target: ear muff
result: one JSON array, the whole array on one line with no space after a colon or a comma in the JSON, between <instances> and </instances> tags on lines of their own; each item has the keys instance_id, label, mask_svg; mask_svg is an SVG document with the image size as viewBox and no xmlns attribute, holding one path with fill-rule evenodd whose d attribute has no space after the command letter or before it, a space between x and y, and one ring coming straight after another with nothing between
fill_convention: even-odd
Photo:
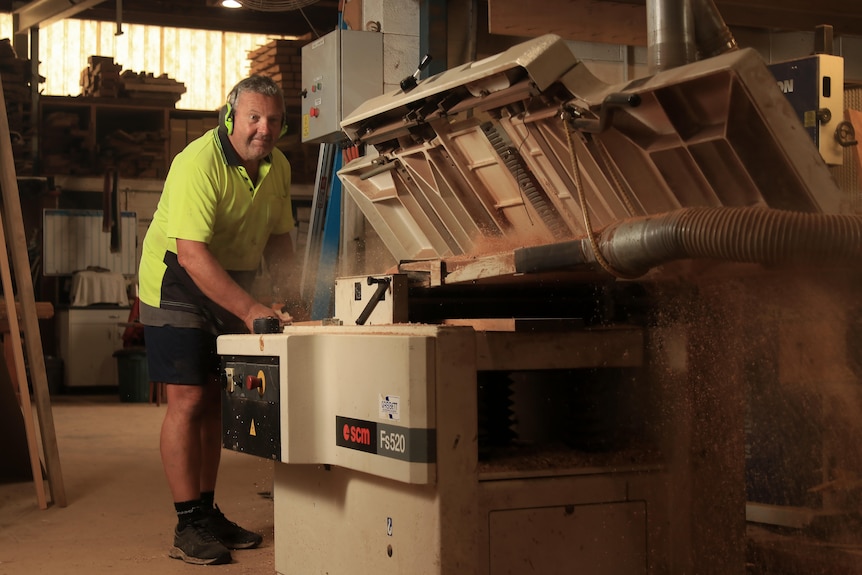
<instances>
[{"instance_id":1,"label":"ear muff","mask_svg":"<svg viewBox=\"0 0 862 575\"><path fill-rule=\"evenodd\" d=\"M222 108L220 112L221 117L221 123L225 128L228 135L233 134L234 123L233 125L234 117L234 111L230 103L228 101Z\"/></svg>"}]
</instances>

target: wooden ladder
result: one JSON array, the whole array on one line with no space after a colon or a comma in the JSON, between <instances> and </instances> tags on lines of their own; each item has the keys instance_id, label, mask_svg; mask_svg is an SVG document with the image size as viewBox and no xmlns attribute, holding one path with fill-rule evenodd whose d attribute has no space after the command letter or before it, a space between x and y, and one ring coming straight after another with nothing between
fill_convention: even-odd
<instances>
[{"instance_id":1,"label":"wooden ladder","mask_svg":"<svg viewBox=\"0 0 862 575\"><path fill-rule=\"evenodd\" d=\"M0 186L2 190L2 206L0 212L0 274L11 338L14 378L17 382L33 478L39 507L45 510L48 506L45 490L37 435L27 376L29 371L35 403L46 473L53 503L61 507L67 504L60 463L52 412L29 258L21 208L5 99L0 78ZM29 365L25 367L24 348L21 337L23 331ZM14 269L17 298L13 288L12 273ZM19 324L19 307L23 325Z\"/></svg>"}]
</instances>

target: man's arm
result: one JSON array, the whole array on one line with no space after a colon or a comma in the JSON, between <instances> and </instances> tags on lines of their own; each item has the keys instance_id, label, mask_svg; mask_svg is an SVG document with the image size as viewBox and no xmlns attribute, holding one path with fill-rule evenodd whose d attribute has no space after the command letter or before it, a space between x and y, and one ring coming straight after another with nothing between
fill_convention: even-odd
<instances>
[{"instance_id":1,"label":"man's arm","mask_svg":"<svg viewBox=\"0 0 862 575\"><path fill-rule=\"evenodd\" d=\"M186 271L195 283L208 298L242 320L250 332L253 332L253 320L260 317L271 317L276 315L273 309L257 301L246 291L236 283L218 262L209 250L206 244L198 241L177 239L177 254L179 263Z\"/></svg>"}]
</instances>

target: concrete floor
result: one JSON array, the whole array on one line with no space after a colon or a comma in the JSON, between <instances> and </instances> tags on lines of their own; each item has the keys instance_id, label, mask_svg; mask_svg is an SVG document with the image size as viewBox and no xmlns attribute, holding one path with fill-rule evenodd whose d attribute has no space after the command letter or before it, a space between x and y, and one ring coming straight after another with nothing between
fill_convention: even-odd
<instances>
[{"instance_id":1,"label":"concrete floor","mask_svg":"<svg viewBox=\"0 0 862 575\"><path fill-rule=\"evenodd\" d=\"M216 501L229 518L246 527L265 534L263 544L259 549L234 551L232 564L208 567L193 566L168 557L175 517L158 452L159 429L166 407L162 405L118 402L115 396L56 396L52 408L68 505L62 508L52 505L46 510L39 510L33 482L0 483L0 575L30 575L34 573L65 575L163 575L204 573L275 575L273 540L272 462L224 449ZM790 575L805 572L812 575L859 575L862 571L862 546L850 545L837 548L805 539L780 537L775 532L749 527L749 573L760 575ZM5 454L0 448L0 464Z\"/></svg>"},{"instance_id":2,"label":"concrete floor","mask_svg":"<svg viewBox=\"0 0 862 575\"><path fill-rule=\"evenodd\" d=\"M263 533L264 541L259 549L234 551L232 564L204 568L168 558L176 517L161 466L158 448L159 429L166 407L143 403L122 403L111 396L60 396L53 401L52 410L58 442L61 468L68 504L62 508L52 505L46 510L39 509L33 482L0 483L0 575L13 575L38 573L72 575L118 575L190 573L204 569L225 574L274 574L273 545L272 462L224 449L216 501L227 517L245 527Z\"/></svg>"}]
</instances>

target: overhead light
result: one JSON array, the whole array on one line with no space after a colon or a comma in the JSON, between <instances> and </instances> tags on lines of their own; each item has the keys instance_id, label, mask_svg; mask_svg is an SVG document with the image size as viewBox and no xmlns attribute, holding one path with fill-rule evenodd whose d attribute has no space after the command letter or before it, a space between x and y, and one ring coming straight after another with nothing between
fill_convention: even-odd
<instances>
[{"instance_id":1,"label":"overhead light","mask_svg":"<svg viewBox=\"0 0 862 575\"><path fill-rule=\"evenodd\" d=\"M236 0L222 0L221 5L222 7L229 8L240 8L243 6Z\"/></svg>"}]
</instances>

